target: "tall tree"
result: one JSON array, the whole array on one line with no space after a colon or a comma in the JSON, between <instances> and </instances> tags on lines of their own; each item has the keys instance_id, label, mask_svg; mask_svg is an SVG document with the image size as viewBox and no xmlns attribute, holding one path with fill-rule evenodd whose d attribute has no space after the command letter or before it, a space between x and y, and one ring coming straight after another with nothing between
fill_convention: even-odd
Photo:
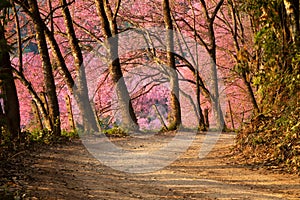
<instances>
[{"instance_id":1,"label":"tall tree","mask_svg":"<svg viewBox=\"0 0 300 200\"><path fill-rule=\"evenodd\" d=\"M88 91L86 79L85 69L83 65L83 58L81 49L74 29L71 15L66 0L60 0L60 4L64 7L62 11L67 31L67 35L69 43L72 53L74 59L77 76L77 84L70 88L72 92L73 91L81 112L83 123L84 129L87 131L98 131L98 128L94 112L89 101ZM67 71L69 70L64 70Z\"/></svg>"},{"instance_id":2,"label":"tall tree","mask_svg":"<svg viewBox=\"0 0 300 200\"><path fill-rule=\"evenodd\" d=\"M299 56L299 47L297 40L298 35L297 31L299 12L297 17L294 16L292 9L299 10L299 1L289 1L279 0L275 1L261 0L247 0L242 2L244 8L247 15L251 17L254 45L254 47L261 53L256 55L254 62L259 63L253 82L258 87L257 94L260 99L259 104L260 114L253 117L248 125L245 126L238 137L238 148L244 155L259 162L270 163L284 167L290 172L299 173L299 139L300 125L299 121L300 113L299 104L300 86L299 65L300 61ZM263 141L263 145L259 142L257 143L249 142L249 140L255 141Z\"/></svg>"},{"instance_id":3,"label":"tall tree","mask_svg":"<svg viewBox=\"0 0 300 200\"><path fill-rule=\"evenodd\" d=\"M7 42L5 35L5 26L7 18L6 18L8 2L5 1L0 4L0 14L2 19L0 22L0 46L1 44L0 53L0 89L3 101L4 107L4 113L0 113L0 115L4 114L6 125L10 134L12 140L18 138L20 133L20 119L19 102L18 98L11 65L9 51L10 53L10 47ZM0 110L3 112L1 104L0 106Z\"/></svg>"},{"instance_id":4,"label":"tall tree","mask_svg":"<svg viewBox=\"0 0 300 200\"><path fill-rule=\"evenodd\" d=\"M107 39L107 43L105 45L107 52L107 56L110 75L112 78L112 80L116 87L117 97L118 95L118 101L122 118L122 126L129 129L136 129L138 126L137 119L133 108L131 99L124 79L119 57L118 42L117 33L118 35L117 20L117 14L122 0L118 0L115 9L113 13L110 3L106 0L95 0L96 7L99 18L101 22L101 27L103 34L104 38Z\"/></svg>"},{"instance_id":5,"label":"tall tree","mask_svg":"<svg viewBox=\"0 0 300 200\"><path fill-rule=\"evenodd\" d=\"M205 0L200 0L200 1L205 19L206 25L208 29L208 39L207 43L199 34L198 40L199 39L201 43L207 50L213 62L212 61L210 69L211 75L211 82L212 87L210 93L212 101L212 107L213 107L216 120L216 125L218 129L223 127L226 126L223 114L223 112L220 105L219 92L218 78L217 67L217 53L216 55L217 48L215 34L215 20L224 2L224 0L222 0L218 1L215 7L212 11L211 14L209 8Z\"/></svg>"},{"instance_id":6,"label":"tall tree","mask_svg":"<svg viewBox=\"0 0 300 200\"><path fill-rule=\"evenodd\" d=\"M46 25L46 20L40 22L39 26L44 30L46 36L52 51L53 56L60 73L69 89L73 94L78 105L79 106L80 114L83 120L83 126L86 131L98 131L96 119L93 110L89 101L87 83L86 84L85 70L83 64L83 59L81 50L79 46L79 40L77 39L73 25L73 20L70 14L68 6L71 4L64 1L60 1L60 5L54 9L52 6L52 2L49 1L50 28ZM58 41L55 36L54 29L54 23L53 14L58 8L62 8L62 11L67 32L66 36L70 45L72 54L74 59L76 76L76 84L67 65L65 58L62 52ZM36 98L35 93L30 86L31 89L29 91L38 106L43 118L46 123L46 127L51 127L49 122L47 124L47 118L49 118L47 114L45 115L45 110L43 106L40 102L38 98ZM22 2L17 0L14 1L22 7L24 12L31 18L36 18L29 9L27 1ZM20 73L18 73L18 76L21 80L23 84L28 85L27 81L26 81L24 76Z\"/></svg>"},{"instance_id":7,"label":"tall tree","mask_svg":"<svg viewBox=\"0 0 300 200\"><path fill-rule=\"evenodd\" d=\"M170 130L174 130L178 128L181 124L181 113L179 97L179 90L178 75L176 70L176 66L174 52L174 39L173 24L171 16L171 11L170 7L169 0L163 0L162 5L163 14L164 18L164 22L166 30L166 41L167 59L167 63L170 68L169 72L170 76L169 75L171 91L170 96L170 103L171 111L169 115L169 125L168 129Z\"/></svg>"},{"instance_id":8,"label":"tall tree","mask_svg":"<svg viewBox=\"0 0 300 200\"><path fill-rule=\"evenodd\" d=\"M58 100L56 92L56 88L53 73L52 66L48 49L45 33L44 23L41 17L39 9L37 2L37 0L28 0L28 8L30 12L31 10L32 20L33 20L36 33L36 38L41 59L42 63L44 78L45 88L49 106L48 105L49 110L50 124L54 135L60 135L61 131L60 126L60 116Z\"/></svg>"},{"instance_id":9,"label":"tall tree","mask_svg":"<svg viewBox=\"0 0 300 200\"><path fill-rule=\"evenodd\" d=\"M233 56L236 62L235 71L243 81L246 87L247 92L254 110L254 114L259 114L259 109L254 90L251 81L252 80L253 68L257 68L257 64L255 67L252 63L256 63L252 61L255 56L251 55L246 48L246 46L249 46L249 40L246 38L250 36L245 35L245 25L249 18L248 16L243 17L239 6L242 6L237 2L233 1L229 1L227 5L229 11L231 15L231 19L226 20L225 14L222 10L223 20L231 35L233 40L234 50Z\"/></svg>"}]
</instances>

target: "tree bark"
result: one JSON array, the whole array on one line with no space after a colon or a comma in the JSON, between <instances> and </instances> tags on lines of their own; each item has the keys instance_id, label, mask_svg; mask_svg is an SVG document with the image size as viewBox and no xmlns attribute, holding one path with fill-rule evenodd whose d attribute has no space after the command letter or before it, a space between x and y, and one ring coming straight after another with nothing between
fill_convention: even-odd
<instances>
[{"instance_id":1,"label":"tree bark","mask_svg":"<svg viewBox=\"0 0 300 200\"><path fill-rule=\"evenodd\" d=\"M5 35L4 24L0 23L0 38L1 44L5 45L1 46L0 53L0 90L2 91L4 107L4 114L6 123L8 130L10 133L11 140L19 139L20 129L20 117L19 102L17 94L16 86L14 80L11 64L10 60L9 49Z\"/></svg>"},{"instance_id":2,"label":"tree bark","mask_svg":"<svg viewBox=\"0 0 300 200\"><path fill-rule=\"evenodd\" d=\"M248 81L246 76L246 72L244 70L242 73L242 79L244 83L246 86L248 93L250 97L250 99L254 109L254 113L257 114L259 113L259 108L254 94L251 84L252 83Z\"/></svg>"},{"instance_id":3,"label":"tree bark","mask_svg":"<svg viewBox=\"0 0 300 200\"><path fill-rule=\"evenodd\" d=\"M202 111L201 104L201 98L200 100L201 96L200 93L201 91L199 79L199 70L197 68L199 67L196 67L195 77L196 79L196 91L197 105L196 103L197 107L197 108L199 112L198 126L198 130L201 131L207 131L208 127L209 128L205 123L205 119Z\"/></svg>"},{"instance_id":4,"label":"tree bark","mask_svg":"<svg viewBox=\"0 0 300 200\"><path fill-rule=\"evenodd\" d=\"M56 92L56 88L53 74L52 67L49 54L45 35L43 25L43 21L40 15L38 5L36 0L28 0L28 4L31 12L33 16L32 19L33 19L34 25L36 32L36 38L41 59L43 68L45 87L49 105L49 113L51 129L52 130L54 135L58 136L61 134L60 123L60 117L59 106Z\"/></svg>"},{"instance_id":5,"label":"tree bark","mask_svg":"<svg viewBox=\"0 0 300 200\"><path fill-rule=\"evenodd\" d=\"M88 89L86 79L85 68L83 65L83 59L82 52L80 48L79 43L74 30L72 19L66 0L60 0L60 4L65 7L63 7L63 15L66 27L68 37L69 45L70 45L75 64L75 67L77 75L77 84L72 86L71 91L73 89L75 98L79 106L81 113L83 122L83 126L86 131L94 131L99 132L98 128L97 123L94 112L90 103L88 93Z\"/></svg>"},{"instance_id":6,"label":"tree bark","mask_svg":"<svg viewBox=\"0 0 300 200\"><path fill-rule=\"evenodd\" d=\"M13 68L13 73L14 71L16 77L21 81L23 85L27 88L33 99L33 100L37 106L38 109L40 113L42 118L43 118L43 126L48 129L50 130L51 128L50 124L50 120L46 106L41 99L34 89L29 81L25 78L23 73L14 69Z\"/></svg>"},{"instance_id":7,"label":"tree bark","mask_svg":"<svg viewBox=\"0 0 300 200\"><path fill-rule=\"evenodd\" d=\"M75 87L73 78L65 62L64 56L62 54L59 46L54 36L52 24L51 22L51 30L47 27L45 23L40 23L41 29L43 29L46 35L51 47L54 56L57 62L58 68L59 66L59 71L62 75L69 89L74 95L75 99L79 106L79 110L80 110L83 121L84 127L86 130L92 130L97 131L99 128L95 129L97 123L92 109L89 103L88 92L83 88L87 88L86 84L84 71L83 67L77 67L77 77L79 81ZM46 122L45 126L51 128L50 123L48 119L49 117L44 107L34 93L31 86L28 91L31 93L33 98L37 104L42 115L45 120L44 123ZM25 0L25 2L17 2L31 18L31 19L35 18L31 11L29 10L28 5ZM20 74L18 74L24 84L26 82L24 77ZM71 36L72 42L76 41L76 36L74 33L75 41ZM26 83L25 85L30 85L30 83ZM79 92L83 90L85 92ZM73 19L70 18L69 21ZM75 50L78 48L74 48ZM81 56L76 56L79 57Z\"/></svg>"},{"instance_id":8,"label":"tree bark","mask_svg":"<svg viewBox=\"0 0 300 200\"><path fill-rule=\"evenodd\" d=\"M169 125L168 130L176 130L181 124L181 111L179 97L179 88L178 75L176 69L175 59L174 52L174 40L173 27L169 2L169 0L163 0L162 7L163 11L164 21L166 32L166 41L167 59L167 63L169 68L170 68L169 72L170 76L169 75L170 81L170 91L171 89L170 98L170 105L171 109L169 117Z\"/></svg>"},{"instance_id":9,"label":"tree bark","mask_svg":"<svg viewBox=\"0 0 300 200\"><path fill-rule=\"evenodd\" d=\"M121 126L128 129L137 129L138 127L137 119L133 108L131 99L126 85L124 79L119 58L118 47L117 28L116 17L116 13L112 13L112 11L107 0L95 0L97 11L101 22L101 26L105 39L107 39L106 47L107 51L107 56L110 75L114 84L115 84L118 98L118 101L122 118L122 122Z\"/></svg>"},{"instance_id":10,"label":"tree bark","mask_svg":"<svg viewBox=\"0 0 300 200\"><path fill-rule=\"evenodd\" d=\"M218 83L217 67L216 62L217 62L216 55L216 43L214 26L214 22L217 14L224 2L224 0L220 0L217 5L210 17L208 11L208 9L204 0L200 0L203 7L205 15L206 15L206 19L208 26L209 43L208 48L208 52L212 60L210 71L211 71L211 77L212 83L211 81L212 88L211 92L212 104L213 109L216 120L216 128L225 130L226 126L222 110L220 104L219 94Z\"/></svg>"},{"instance_id":11,"label":"tree bark","mask_svg":"<svg viewBox=\"0 0 300 200\"><path fill-rule=\"evenodd\" d=\"M287 22L290 32L292 38L294 43L299 44L300 25L299 22L299 0L284 0L284 4L288 19L287 18Z\"/></svg>"}]
</instances>

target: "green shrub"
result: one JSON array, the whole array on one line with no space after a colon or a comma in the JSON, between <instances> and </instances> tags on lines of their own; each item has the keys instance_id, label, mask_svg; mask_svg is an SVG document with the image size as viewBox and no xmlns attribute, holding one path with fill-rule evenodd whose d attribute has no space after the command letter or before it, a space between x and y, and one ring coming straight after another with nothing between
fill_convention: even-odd
<instances>
[{"instance_id":1,"label":"green shrub","mask_svg":"<svg viewBox=\"0 0 300 200\"><path fill-rule=\"evenodd\" d=\"M129 135L127 130L124 129L120 127L116 126L112 127L114 128L108 129L103 131L103 133L109 137L125 137Z\"/></svg>"}]
</instances>

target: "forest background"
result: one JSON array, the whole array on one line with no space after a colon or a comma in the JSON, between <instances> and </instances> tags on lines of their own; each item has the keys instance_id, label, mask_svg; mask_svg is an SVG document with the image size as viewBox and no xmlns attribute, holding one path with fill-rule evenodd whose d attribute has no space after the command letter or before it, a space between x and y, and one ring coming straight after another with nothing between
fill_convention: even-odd
<instances>
[{"instance_id":1,"label":"forest background","mask_svg":"<svg viewBox=\"0 0 300 200\"><path fill-rule=\"evenodd\" d=\"M166 131L177 130L182 124L185 128L201 131L219 129L237 131L237 136L235 150L246 158L250 158L257 162L270 163L283 166L289 171L299 173L300 161L299 85L300 81L299 66L299 2L294 0L272 0L241 1L231 0L209 1L202 0L174 1L163 0L139 1L78 0L74 1L60 0L1 0L0 5L1 16L0 31L0 70L1 104L0 108L1 145L16 149L24 143L32 140L56 138L71 132L102 130L107 133L117 131L126 132L139 129L144 130ZM150 48L120 54L117 35L138 28ZM203 49L210 59L209 75L205 74L200 65L203 54L193 51L195 49ZM151 31L154 27L164 30L162 38L156 38L163 48L157 49L152 47L155 34ZM105 61L93 60L93 53L100 45L106 47ZM195 44L189 43L180 50L183 56L175 53L177 41L183 38L192 38ZM139 45L137 42L128 41L127 46ZM88 71L88 66L92 66L98 72ZM212 80L210 87L206 80Z\"/></svg>"}]
</instances>

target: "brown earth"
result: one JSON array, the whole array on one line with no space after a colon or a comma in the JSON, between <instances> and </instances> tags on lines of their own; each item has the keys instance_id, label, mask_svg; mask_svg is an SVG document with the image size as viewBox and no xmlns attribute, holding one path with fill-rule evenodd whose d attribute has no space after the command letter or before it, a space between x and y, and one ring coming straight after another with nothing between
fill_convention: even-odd
<instances>
[{"instance_id":1,"label":"brown earth","mask_svg":"<svg viewBox=\"0 0 300 200\"><path fill-rule=\"evenodd\" d=\"M31 152L23 151L11 156L6 160L2 160L0 164L0 199L126 199L250 199L300 199L300 177L296 175L282 174L264 169L236 164L230 156L230 149L234 140L234 135L224 133L220 138L210 153L204 159L199 159L198 153L205 135L199 134L189 149L178 159L170 165L158 171L142 174L133 174L117 171L102 164L90 154L80 140L75 140L63 145L55 145L50 147L44 146L35 147ZM111 140L120 146L140 150L152 150L161 141L169 140L170 136L164 135L156 135L146 139L132 137L120 138L112 138Z\"/></svg>"}]
</instances>

